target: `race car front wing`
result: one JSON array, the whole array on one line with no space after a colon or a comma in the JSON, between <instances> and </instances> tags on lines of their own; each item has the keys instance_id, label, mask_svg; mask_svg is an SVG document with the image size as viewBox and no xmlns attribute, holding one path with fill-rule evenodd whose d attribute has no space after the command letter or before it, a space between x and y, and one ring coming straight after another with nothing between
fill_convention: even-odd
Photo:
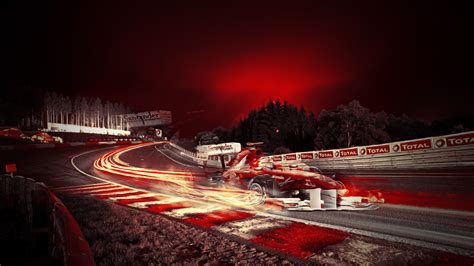
<instances>
[{"instance_id":1,"label":"race car front wing","mask_svg":"<svg viewBox=\"0 0 474 266\"><path fill-rule=\"evenodd\" d=\"M335 210L370 210L377 209L379 206L373 203L380 203L384 200L377 200L366 198L359 196L350 196L346 197L342 196L338 198L337 191L336 189L325 190L320 188L306 190L309 195L309 199L303 200L296 198L279 198L275 199L282 202L286 210L293 211L312 211Z\"/></svg>"}]
</instances>

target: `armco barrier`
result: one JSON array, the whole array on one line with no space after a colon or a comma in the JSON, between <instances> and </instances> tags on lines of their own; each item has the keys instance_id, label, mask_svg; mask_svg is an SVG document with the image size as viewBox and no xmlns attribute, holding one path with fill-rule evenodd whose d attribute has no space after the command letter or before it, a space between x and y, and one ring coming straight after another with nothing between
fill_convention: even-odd
<instances>
[{"instance_id":1,"label":"armco barrier","mask_svg":"<svg viewBox=\"0 0 474 266\"><path fill-rule=\"evenodd\" d=\"M172 142L168 142L170 150L176 154L182 157L184 157L188 159L193 161L199 165L209 167L217 168L221 168L221 162L217 161L209 160L197 157L196 153L195 153L185 149L178 145Z\"/></svg>"},{"instance_id":2,"label":"armco barrier","mask_svg":"<svg viewBox=\"0 0 474 266\"><path fill-rule=\"evenodd\" d=\"M42 183L35 182L33 179L16 176L2 175L0 178L0 210L6 211L15 212L27 226L25 229L30 237L25 248L27 254L32 254L33 249L37 249L43 245L48 246L49 257L54 261L60 261L65 265L94 265L94 261L88 244L75 220L60 200Z\"/></svg>"},{"instance_id":3,"label":"armco barrier","mask_svg":"<svg viewBox=\"0 0 474 266\"><path fill-rule=\"evenodd\" d=\"M330 150L301 152L262 157L262 162L272 162L285 165L303 163L317 167L323 170L354 169L412 169L416 168L425 169L431 168L474 167L474 131L462 133L404 141L372 145ZM196 154L181 147L175 143L169 142L170 146L176 154L190 159L201 165L216 163L210 166L220 167L220 163L215 161L208 161L196 157Z\"/></svg>"},{"instance_id":4,"label":"armco barrier","mask_svg":"<svg viewBox=\"0 0 474 266\"><path fill-rule=\"evenodd\" d=\"M168 142L170 148L176 149L174 150L181 155L189 158L194 160L197 159L196 153L190 151L185 149L178 145L172 142Z\"/></svg>"},{"instance_id":5,"label":"armco barrier","mask_svg":"<svg viewBox=\"0 0 474 266\"><path fill-rule=\"evenodd\" d=\"M474 131L463 133L389 143L375 145L354 147L342 149L302 152L262 157L262 162L272 162L282 164L297 164L302 162L319 168L323 170L328 169L349 169L353 168L362 169L371 169L390 168L394 169L433 168L474 167Z\"/></svg>"}]
</instances>

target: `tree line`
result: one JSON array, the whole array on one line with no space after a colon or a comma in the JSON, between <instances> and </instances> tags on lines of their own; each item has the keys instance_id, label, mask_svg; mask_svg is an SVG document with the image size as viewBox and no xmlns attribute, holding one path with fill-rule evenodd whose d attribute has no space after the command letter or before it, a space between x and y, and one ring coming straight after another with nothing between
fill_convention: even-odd
<instances>
[{"instance_id":1,"label":"tree line","mask_svg":"<svg viewBox=\"0 0 474 266\"><path fill-rule=\"evenodd\" d=\"M47 127L47 123L60 123L84 126L110 128L120 129L125 126L121 115L131 112L131 109L121 103L113 103L109 101L104 101L99 98L86 97L78 96L74 98L54 92L44 91L37 89L12 92L0 100L1 105L0 110L0 125L13 126L29 129L35 129Z\"/></svg>"},{"instance_id":2,"label":"tree line","mask_svg":"<svg viewBox=\"0 0 474 266\"><path fill-rule=\"evenodd\" d=\"M112 103L108 101L102 102L101 98L89 98L78 96L73 101L68 97L54 92L52 93L47 92L44 95L43 111L42 111L45 122L72 124L82 126L109 128L124 128L124 124L121 115L132 112L129 108L119 103Z\"/></svg>"},{"instance_id":3,"label":"tree line","mask_svg":"<svg viewBox=\"0 0 474 266\"><path fill-rule=\"evenodd\" d=\"M322 110L316 118L314 112L307 112L303 106L300 107L284 102L270 100L266 105L258 109L251 110L245 118L241 119L237 125L231 128L218 127L210 131L199 132L196 138L197 144L207 144L234 141L243 143L260 141L264 142L264 150L268 152L279 153L294 151L333 149L384 143L389 142L462 132L474 129L474 117L459 117L429 122L410 117L404 114L400 116L383 112L374 112L363 106L356 100L338 106L333 110Z\"/></svg>"}]
</instances>

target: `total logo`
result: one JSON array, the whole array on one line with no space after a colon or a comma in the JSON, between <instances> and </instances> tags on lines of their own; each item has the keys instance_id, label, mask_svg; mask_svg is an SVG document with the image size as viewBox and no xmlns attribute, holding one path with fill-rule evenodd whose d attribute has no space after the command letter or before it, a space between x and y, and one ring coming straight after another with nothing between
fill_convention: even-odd
<instances>
[{"instance_id":1,"label":"total logo","mask_svg":"<svg viewBox=\"0 0 474 266\"><path fill-rule=\"evenodd\" d=\"M354 148L350 149L340 150L340 155L341 157L356 156L358 155L358 151L357 148Z\"/></svg>"},{"instance_id":2,"label":"total logo","mask_svg":"<svg viewBox=\"0 0 474 266\"><path fill-rule=\"evenodd\" d=\"M302 153L301 155L300 153L300 158L303 159L313 159L313 153Z\"/></svg>"},{"instance_id":3,"label":"total logo","mask_svg":"<svg viewBox=\"0 0 474 266\"><path fill-rule=\"evenodd\" d=\"M474 144L474 133L469 133L471 134L467 134L451 137L446 138L447 144L447 146L454 146L465 145Z\"/></svg>"},{"instance_id":4,"label":"total logo","mask_svg":"<svg viewBox=\"0 0 474 266\"><path fill-rule=\"evenodd\" d=\"M319 152L319 158L323 159L324 158L333 158L334 156L333 151L323 151Z\"/></svg>"},{"instance_id":5,"label":"total logo","mask_svg":"<svg viewBox=\"0 0 474 266\"><path fill-rule=\"evenodd\" d=\"M282 161L282 156L281 155L279 156L273 156L273 161Z\"/></svg>"},{"instance_id":6,"label":"total logo","mask_svg":"<svg viewBox=\"0 0 474 266\"><path fill-rule=\"evenodd\" d=\"M432 147L430 138L425 140L423 140L408 142L402 143L400 144L401 150L402 151L408 151L415 150L428 149Z\"/></svg>"},{"instance_id":7,"label":"total logo","mask_svg":"<svg viewBox=\"0 0 474 266\"><path fill-rule=\"evenodd\" d=\"M387 145L382 145L370 147L365 148L367 149L367 154L369 155L373 154L388 153L390 152L390 147L387 143Z\"/></svg>"}]
</instances>

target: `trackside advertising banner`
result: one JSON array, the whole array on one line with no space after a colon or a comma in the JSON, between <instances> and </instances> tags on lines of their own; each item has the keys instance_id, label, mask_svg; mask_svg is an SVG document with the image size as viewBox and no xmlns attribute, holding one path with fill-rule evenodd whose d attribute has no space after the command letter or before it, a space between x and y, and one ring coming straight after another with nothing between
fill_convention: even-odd
<instances>
[{"instance_id":1,"label":"trackside advertising banner","mask_svg":"<svg viewBox=\"0 0 474 266\"><path fill-rule=\"evenodd\" d=\"M365 148L361 148L361 155L366 155L364 154L371 155L378 154L389 153L390 151L390 145L388 144L383 144L385 145L369 146Z\"/></svg>"},{"instance_id":2,"label":"trackside advertising banner","mask_svg":"<svg viewBox=\"0 0 474 266\"><path fill-rule=\"evenodd\" d=\"M366 146L355 147L342 149L305 152L285 154L268 157L266 159L276 162L289 161L313 160L317 159L320 160L338 158L352 158L370 156L382 156L397 153L416 152L421 152L429 150L461 146L474 145L474 132L465 132L456 134L405 141Z\"/></svg>"},{"instance_id":3,"label":"trackside advertising banner","mask_svg":"<svg viewBox=\"0 0 474 266\"><path fill-rule=\"evenodd\" d=\"M151 111L136 113L127 114L123 115L123 119L127 122L130 128L137 127L152 126L167 125L172 123L172 115L170 111L165 111L161 110L159 111L155 110Z\"/></svg>"},{"instance_id":4,"label":"trackside advertising banner","mask_svg":"<svg viewBox=\"0 0 474 266\"><path fill-rule=\"evenodd\" d=\"M449 147L453 146L468 145L474 144L474 133L469 133L467 134L463 134L463 135L447 137L446 140L446 145Z\"/></svg>"}]
</instances>

